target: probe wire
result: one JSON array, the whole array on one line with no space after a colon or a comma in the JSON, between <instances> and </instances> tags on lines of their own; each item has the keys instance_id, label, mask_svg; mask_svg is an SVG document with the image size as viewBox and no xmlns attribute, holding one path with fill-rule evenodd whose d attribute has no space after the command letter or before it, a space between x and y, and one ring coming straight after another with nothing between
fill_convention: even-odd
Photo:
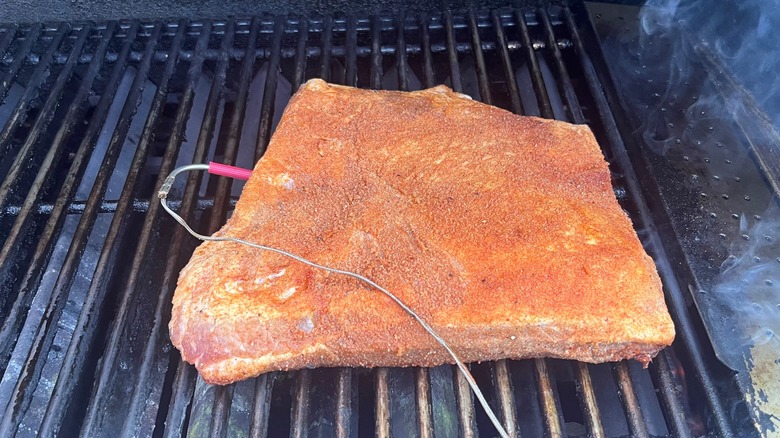
<instances>
[{"instance_id":1,"label":"probe wire","mask_svg":"<svg viewBox=\"0 0 780 438\"><path fill-rule=\"evenodd\" d=\"M355 272L324 266L297 255L284 250L247 241L242 239L226 236L209 236L198 233L191 228L182 217L172 210L167 203L167 197L177 175L184 172L198 170L209 170L209 164L190 164L174 169L165 180L158 193L162 208L167 212L194 237L203 241L217 241L238 243L258 249L275 253L290 258L308 266L336 274L344 275L358 280L381 292L392 300L400 307L411 316L443 347L455 362L458 368L463 375L491 421L502 438L509 438L509 435L491 408L475 380L467 367L439 334L415 312L392 293L372 280Z\"/></svg>"}]
</instances>

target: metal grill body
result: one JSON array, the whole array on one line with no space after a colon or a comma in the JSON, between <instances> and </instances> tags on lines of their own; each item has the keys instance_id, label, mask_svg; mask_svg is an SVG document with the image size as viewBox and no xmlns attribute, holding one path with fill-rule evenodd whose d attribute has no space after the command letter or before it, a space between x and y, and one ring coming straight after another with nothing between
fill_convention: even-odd
<instances>
[{"instance_id":1,"label":"metal grill body","mask_svg":"<svg viewBox=\"0 0 780 438\"><path fill-rule=\"evenodd\" d=\"M197 243L160 211L155 189L176 165L211 160L250 168L261 156L291 94L306 80L314 77L363 88L413 90L445 84L478 100L518 113L590 124L610 164L616 196L632 220L646 249L656 259L678 334L674 346L662 352L647 370L632 362L595 365L543 359L472 364L472 372L513 436L678 436L751 434L753 425L733 421L741 413L734 381L714 357L674 269L680 260L668 252L654 224L641 173L635 169L615 117L608 76L602 68L584 9L507 8L430 14L316 17L264 16L249 19L16 25L0 27L1 164L0 213L2 283L0 349L0 436L44 434L195 436L491 436L496 432L474 401L466 381L451 367L392 369L317 369L268 374L225 387L206 386L170 345L167 328L177 275ZM201 231L214 232L224 223L242 189L239 181L193 174L173 187L174 208Z\"/></svg>"}]
</instances>

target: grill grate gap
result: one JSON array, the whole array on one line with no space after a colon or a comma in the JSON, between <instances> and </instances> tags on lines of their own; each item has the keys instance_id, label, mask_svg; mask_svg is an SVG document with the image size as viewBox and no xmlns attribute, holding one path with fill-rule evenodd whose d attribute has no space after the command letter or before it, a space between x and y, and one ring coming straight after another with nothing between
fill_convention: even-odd
<instances>
[{"instance_id":1,"label":"grill grate gap","mask_svg":"<svg viewBox=\"0 0 780 438\"><path fill-rule=\"evenodd\" d=\"M562 413L566 434L570 436L587 436L587 430L585 426L585 422L578 401L578 396L575 382L572 380L561 381L560 379L556 381L556 389L561 402Z\"/></svg>"},{"instance_id":2,"label":"grill grate gap","mask_svg":"<svg viewBox=\"0 0 780 438\"><path fill-rule=\"evenodd\" d=\"M357 395L357 400L352 406L352 415L357 414L357 434L351 430L347 436L375 436L376 416L375 407L377 394L374 389L375 385L375 378L374 373L366 370L358 370L352 373L352 383L358 387L353 389Z\"/></svg>"},{"instance_id":3,"label":"grill grate gap","mask_svg":"<svg viewBox=\"0 0 780 438\"><path fill-rule=\"evenodd\" d=\"M267 422L267 436L271 437L280 436L288 436L290 432L291 416L293 403L294 385L293 377L295 373L277 374L274 383L273 391L271 392L270 407ZM255 406L256 411L258 406Z\"/></svg>"}]
</instances>

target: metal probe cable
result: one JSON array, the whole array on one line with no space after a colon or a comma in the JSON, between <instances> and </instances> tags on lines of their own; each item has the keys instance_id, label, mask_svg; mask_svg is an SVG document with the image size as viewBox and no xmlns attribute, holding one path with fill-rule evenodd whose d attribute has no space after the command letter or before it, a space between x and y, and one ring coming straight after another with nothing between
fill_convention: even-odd
<instances>
[{"instance_id":1,"label":"metal probe cable","mask_svg":"<svg viewBox=\"0 0 780 438\"><path fill-rule=\"evenodd\" d=\"M297 255L281 249L258 244L237 238L222 236L218 237L199 234L190 227L183 218L173 211L167 204L167 196L171 189L176 176L183 172L197 170L210 170L210 164L191 164L174 169L165 180L158 192L158 196L164 209L193 236L203 241L218 241L233 242L246 245L258 249L273 252L295 260L306 265L332 273L344 275L354 278L367 284L386 295L411 316L443 347L456 363L460 371L464 376L488 416L502 438L509 438L508 434L488 403L469 370L441 336L436 333L422 318L392 293L370 279L357 273L321 265Z\"/></svg>"}]
</instances>

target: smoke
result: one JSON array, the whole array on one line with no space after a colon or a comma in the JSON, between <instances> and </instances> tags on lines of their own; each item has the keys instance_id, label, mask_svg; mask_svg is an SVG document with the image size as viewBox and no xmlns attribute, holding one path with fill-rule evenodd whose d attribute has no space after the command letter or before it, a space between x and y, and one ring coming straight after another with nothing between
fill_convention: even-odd
<instances>
[{"instance_id":1,"label":"smoke","mask_svg":"<svg viewBox=\"0 0 780 438\"><path fill-rule=\"evenodd\" d=\"M780 176L780 36L780 0L648 0L639 11L637 26L618 26L614 17L594 20L597 30L613 30L601 41L619 96L658 182L673 228L696 278L690 289L719 359L737 373L737 380L745 394L751 418L762 428L780 426L780 365L777 353L780 349L780 209L776 190Z\"/></svg>"},{"instance_id":2,"label":"smoke","mask_svg":"<svg viewBox=\"0 0 780 438\"><path fill-rule=\"evenodd\" d=\"M700 39L700 43L720 59L731 74L748 92L776 127L780 126L780 84L776 73L780 63L780 40L777 36L776 30L780 24L780 0L754 0L741 2L722 2L725 9L722 13L709 15L715 17L707 26L694 32ZM694 15L707 13L701 1L700 7L691 11ZM718 38L709 38L716 34Z\"/></svg>"},{"instance_id":3,"label":"smoke","mask_svg":"<svg viewBox=\"0 0 780 438\"><path fill-rule=\"evenodd\" d=\"M686 163L695 175L710 176L715 180L708 188L720 181L719 170L726 172L721 162L729 164L741 156L729 150L724 142L733 143L735 108L748 106L757 108L775 128L780 126L780 85L776 72L780 71L780 40L773 31L780 28L780 0L727 1L714 3L706 0L649 0L640 12L639 50L636 54L645 84L653 90L651 102L638 93L633 94L633 105L641 105L649 115L642 127L642 138L654 151L663 154L678 149L683 153L705 157L701 163ZM720 199L708 206L712 212L721 207L739 219L737 232L727 235L728 254L721 264L711 290L719 318L739 329L731 331L740 345L723 353L741 354L743 349L774 342L780 348L780 247L777 243L780 213L771 192L763 191L769 207L761 214L750 214L750 205L736 211L725 190L733 192L734 187L726 187ZM734 166L745 173L759 175L761 171L751 162ZM727 86L719 83L720 78L730 78L734 82ZM754 187L767 184L757 178L750 182ZM751 160L749 154L741 154L745 161ZM724 157L713 164L710 158ZM767 147L780 148L779 143Z\"/></svg>"},{"instance_id":4,"label":"smoke","mask_svg":"<svg viewBox=\"0 0 780 438\"><path fill-rule=\"evenodd\" d=\"M780 39L775 32L780 26L780 0L721 1L717 3L703 0L688 1L674 0L651 0L644 5L640 18L643 41L639 41L645 49L648 41L662 33L669 46L656 48L662 51L671 49L673 57L670 67L672 71L678 73L677 81L670 81L670 87L679 86L679 80L686 80L688 65L695 61L690 52L691 47L700 54L708 53L744 88L773 123L775 127L780 126L780 86L777 72L780 67ZM737 96L725 96L732 99Z\"/></svg>"},{"instance_id":5,"label":"smoke","mask_svg":"<svg viewBox=\"0 0 780 438\"><path fill-rule=\"evenodd\" d=\"M740 217L740 238L734 240L731 244L729 256L721 263L718 281L711 292L728 303L735 316L737 343L744 348L750 348L770 343L775 351L780 351L780 220L780 209L773 204L752 227L748 227L748 221L745 215ZM731 353L740 354L742 349L738 348Z\"/></svg>"},{"instance_id":6,"label":"smoke","mask_svg":"<svg viewBox=\"0 0 780 438\"><path fill-rule=\"evenodd\" d=\"M780 52L780 0L713 1L705 0L648 0L639 13L636 31L630 26L603 39L604 50L622 103L634 125L636 134L642 141L668 207L670 219L696 276L697 285L691 289L720 359L747 380L744 389L755 392L749 402L754 420L770 417L780 426L780 363L776 362L780 344L780 211L778 195L767 181L778 181L780 164Z\"/></svg>"},{"instance_id":7,"label":"smoke","mask_svg":"<svg viewBox=\"0 0 780 438\"><path fill-rule=\"evenodd\" d=\"M751 108L756 117L764 117L775 130L780 124L780 85L776 72L780 72L780 38L773 36L774 29L780 29L780 0L758 0L713 2L706 0L648 0L639 13L638 32L626 31L607 36L604 43L622 103L635 118L636 133L656 158L650 158L661 181L662 195L677 202L671 205L670 215L692 260L703 293L696 297L723 360L734 369L741 368L743 348L775 342L780 335L780 250L778 246L780 218L777 201L742 136L769 138L754 125L746 126L739 122L738 109ZM765 150L780 155L780 144L761 144Z\"/></svg>"},{"instance_id":8,"label":"smoke","mask_svg":"<svg viewBox=\"0 0 780 438\"><path fill-rule=\"evenodd\" d=\"M758 0L713 2L705 0L648 0L642 8L639 18L639 34L625 33L609 36L604 43L608 53L615 50L625 52L627 47L631 48L620 63L611 66L616 78L631 78L631 84L622 84L626 89L621 97L625 106L639 111L645 116L638 131L645 143L657 153L662 155L684 143L684 137L690 137L690 128L672 111L676 107L695 104L697 99L710 97L704 109L712 124L727 123L734 119L734 112L743 107L753 108L777 130L780 126L780 74L780 39L776 34L776 29L780 29L780 0ZM734 79L734 84L712 85L706 71L722 73L726 77Z\"/></svg>"},{"instance_id":9,"label":"smoke","mask_svg":"<svg viewBox=\"0 0 780 438\"><path fill-rule=\"evenodd\" d=\"M720 267L720 273L711 294L716 306L710 309L711 318L720 318L724 324L720 326L721 352L725 361L741 371L737 378L745 393L751 415L762 434L777 429L780 424L779 400L780 394L778 356L780 349L780 209L773 201L765 213L749 228L746 216L740 216L740 237L731 243L729 255Z\"/></svg>"}]
</instances>

